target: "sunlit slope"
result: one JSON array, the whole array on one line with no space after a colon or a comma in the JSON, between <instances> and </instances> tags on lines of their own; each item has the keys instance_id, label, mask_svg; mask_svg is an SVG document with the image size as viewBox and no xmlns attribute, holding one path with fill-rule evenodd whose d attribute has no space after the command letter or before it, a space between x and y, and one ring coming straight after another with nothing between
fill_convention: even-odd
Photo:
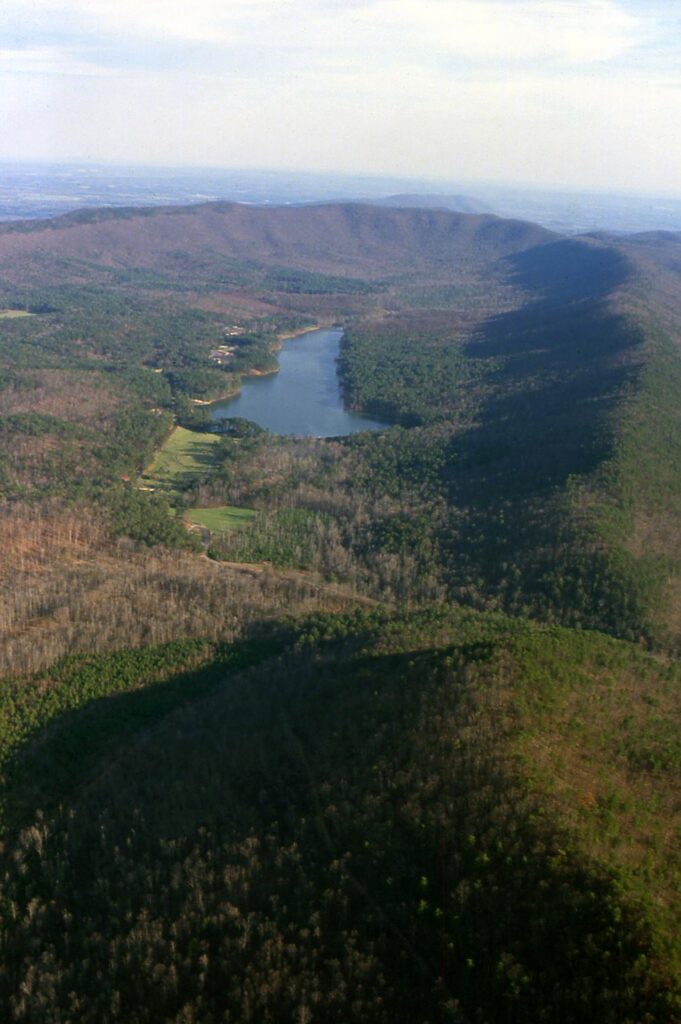
<instances>
[{"instance_id":1,"label":"sunlit slope","mask_svg":"<svg viewBox=\"0 0 681 1024\"><path fill-rule=\"evenodd\" d=\"M18 222L0 226L0 261L7 278L49 259L65 261L63 270L77 280L101 267L116 266L145 268L169 275L212 272L221 258L252 261L325 273L356 273L379 279L383 273L436 267L447 275L459 260L461 268L549 241L556 235L536 225L487 215L468 215L439 210L390 209L351 203L301 207L261 207L229 203L212 203L188 207L87 210L50 220Z\"/></svg>"},{"instance_id":2,"label":"sunlit slope","mask_svg":"<svg viewBox=\"0 0 681 1024\"><path fill-rule=\"evenodd\" d=\"M680 753L668 716L678 709L678 673L628 645L594 634L541 629L495 616L453 611L392 620L383 616L318 619L280 641L289 650L240 676L238 668L259 652L221 654L222 678L196 675L202 651L178 652L180 666L191 653L195 666L186 686L156 682L150 699L126 697L137 737L116 755L105 699L55 723L46 734L47 749L67 755L69 733L91 737L82 763L72 757L49 781L49 808L56 808L61 785L65 807L9 842L3 886L3 999L7 1021L34 1021L47 1007L52 1021L252 1021L473 1022L668 1022L678 1019L673 987L676 942L674 833L678 813L668 792ZM23 785L22 815L28 811L31 772L40 784L41 744L31 739L9 782ZM140 662L140 671L153 669L154 657Z\"/></svg>"}]
</instances>

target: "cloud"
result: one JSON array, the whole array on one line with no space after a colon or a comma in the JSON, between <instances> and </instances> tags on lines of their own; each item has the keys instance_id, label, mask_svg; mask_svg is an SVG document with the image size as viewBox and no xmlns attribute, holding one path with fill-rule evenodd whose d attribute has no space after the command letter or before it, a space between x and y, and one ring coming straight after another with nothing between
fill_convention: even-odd
<instances>
[{"instance_id":1,"label":"cloud","mask_svg":"<svg viewBox=\"0 0 681 1024\"><path fill-rule=\"evenodd\" d=\"M98 64L75 52L62 47L44 46L24 49L0 49L0 75L71 76L109 76L110 72Z\"/></svg>"},{"instance_id":2,"label":"cloud","mask_svg":"<svg viewBox=\"0 0 681 1024\"><path fill-rule=\"evenodd\" d=\"M367 68L344 85L342 73L317 90L311 77L283 76L276 90L262 77L132 76L117 81L115 90L105 79L64 79L56 86L38 88L40 80L27 79L28 88L8 107L0 89L0 121L7 126L3 145L22 146L22 158L59 156L63 159L234 167L260 167L382 173L457 180L505 180L612 189L677 191L681 173L681 147L676 129L679 119L679 78L662 78L634 84L624 73L601 79L551 77L527 72L510 80L448 80L430 70L417 70L410 76Z\"/></svg>"},{"instance_id":3,"label":"cloud","mask_svg":"<svg viewBox=\"0 0 681 1024\"><path fill-rule=\"evenodd\" d=\"M266 21L274 9L282 9L287 0L138 0L43 0L38 6L31 0L4 0L3 7L5 22L22 27L27 33L39 31L72 31L95 37L104 34L120 38L141 38L160 41L170 39L223 45L242 40L251 35L258 26Z\"/></svg>"},{"instance_id":4,"label":"cloud","mask_svg":"<svg viewBox=\"0 0 681 1024\"><path fill-rule=\"evenodd\" d=\"M37 7L31 0L4 0L4 16L27 32L68 28L94 40L103 36L224 47L245 47L260 51L347 53L396 61L445 57L459 60L517 62L528 60L556 60L568 63L609 61L626 53L635 44L641 22L612 0L365 0L340 4L331 0L46 0Z\"/></svg>"},{"instance_id":5,"label":"cloud","mask_svg":"<svg viewBox=\"0 0 681 1024\"><path fill-rule=\"evenodd\" d=\"M511 62L558 59L567 62L608 61L626 52L635 44L639 21L608 0L585 0L579 3L568 0L519 0L510 3L499 0L412 0L382 0L366 9L359 17L379 33L389 30L407 34L410 41L435 52L470 60Z\"/></svg>"},{"instance_id":6,"label":"cloud","mask_svg":"<svg viewBox=\"0 0 681 1024\"><path fill-rule=\"evenodd\" d=\"M679 78L675 64L660 61L660 21L610 0L175 0L2 0L5 47L0 36L0 124L0 156L152 162L156 163L327 169L440 177L546 181L582 184L677 188L681 175L681 146L674 128L681 121Z\"/></svg>"}]
</instances>

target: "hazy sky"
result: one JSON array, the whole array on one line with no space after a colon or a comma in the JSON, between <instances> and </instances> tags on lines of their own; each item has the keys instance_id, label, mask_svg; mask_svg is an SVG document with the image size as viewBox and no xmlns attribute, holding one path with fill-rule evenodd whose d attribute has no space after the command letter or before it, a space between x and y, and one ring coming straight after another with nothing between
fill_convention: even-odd
<instances>
[{"instance_id":1,"label":"hazy sky","mask_svg":"<svg viewBox=\"0 0 681 1024\"><path fill-rule=\"evenodd\" d=\"M107 161L148 164L330 170L469 180L479 179L681 194L681 0L0 0L0 160Z\"/></svg>"}]
</instances>

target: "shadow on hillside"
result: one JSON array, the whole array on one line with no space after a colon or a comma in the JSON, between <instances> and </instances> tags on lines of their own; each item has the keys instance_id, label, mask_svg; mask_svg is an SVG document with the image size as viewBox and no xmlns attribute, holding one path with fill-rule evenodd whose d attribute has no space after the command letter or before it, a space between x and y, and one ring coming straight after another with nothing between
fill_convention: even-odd
<instances>
[{"instance_id":1,"label":"shadow on hillside","mask_svg":"<svg viewBox=\"0 0 681 1024\"><path fill-rule=\"evenodd\" d=\"M465 648L452 670L429 652L384 653L376 649L350 660L342 657L320 662L318 649L250 677L236 704L227 690L178 723L133 748L83 796L77 811L45 840L38 829L28 836L7 869L4 886L14 914L0 992L19 991L29 963L56 1006L85 996L98 1019L104 1019L114 981L143 1020L171 1019L186 1008L199 953L212 964L211 983L195 1019L241 1019L242 994L230 979L244 977L264 994L262 1020L294 1020L293 1002L280 1014L283 988L272 984L271 948L287 951L277 974L293 992L299 978L318 977L347 948L372 951L389 982L386 999L357 1015L357 990L338 985L318 1006L349 1007L329 1020L406 1021L440 1018L456 996L458 1020L604 1022L666 1018L664 984L646 965L652 949L646 922L624 902L610 874L574 851L504 754L508 728L484 668L489 650L478 651ZM156 976L139 968L159 945L159 930L147 924L161 921L171 938L162 950L180 982L160 992ZM49 947L50 955L33 967L34 950ZM103 964L93 990L91 962Z\"/></svg>"},{"instance_id":2,"label":"shadow on hillside","mask_svg":"<svg viewBox=\"0 0 681 1024\"><path fill-rule=\"evenodd\" d=\"M616 250L596 243L568 239L510 257L515 283L536 297L519 310L497 316L484 323L465 351L470 358L494 361L473 427L453 439L450 454L449 492L454 505L467 511L457 539L470 559L469 574L484 578L490 588L505 587L508 564L520 567L524 587L531 587L532 565L540 556L546 560L536 576L550 575L562 528L562 499L571 479L591 475L614 454L618 403L636 381L641 333L616 310L609 293L626 279L628 263Z\"/></svg>"},{"instance_id":3,"label":"shadow on hillside","mask_svg":"<svg viewBox=\"0 0 681 1024\"><path fill-rule=\"evenodd\" d=\"M627 262L615 249L572 240L542 246L510 258L517 284L538 297L521 309L489 319L466 348L466 355L498 364L485 378L489 389L479 409L475 426L454 441L454 470L451 483L457 503L487 498L497 503L519 491L524 495L551 491L565 484L570 475L590 473L612 453L614 412L619 398L634 379L640 335L608 302L608 292L626 278Z\"/></svg>"},{"instance_id":4,"label":"shadow on hillside","mask_svg":"<svg viewBox=\"0 0 681 1024\"><path fill-rule=\"evenodd\" d=\"M560 240L521 251L506 258L503 262L510 272L510 282L530 295L532 306L552 307L572 302L603 297L626 282L632 271L631 265L625 254L611 246L590 238L573 238Z\"/></svg>"},{"instance_id":5,"label":"shadow on hillside","mask_svg":"<svg viewBox=\"0 0 681 1024\"><path fill-rule=\"evenodd\" d=\"M141 677L138 688L127 692L116 692L89 701L76 709L63 712L54 718L17 750L4 767L3 827L11 833L32 821L39 809L48 814L70 798L109 759L124 745L174 711L205 696L230 677L279 653L287 641L285 633L268 638L254 634L254 638L220 647L208 663L195 669L180 671L166 670L166 678L159 682Z\"/></svg>"}]
</instances>

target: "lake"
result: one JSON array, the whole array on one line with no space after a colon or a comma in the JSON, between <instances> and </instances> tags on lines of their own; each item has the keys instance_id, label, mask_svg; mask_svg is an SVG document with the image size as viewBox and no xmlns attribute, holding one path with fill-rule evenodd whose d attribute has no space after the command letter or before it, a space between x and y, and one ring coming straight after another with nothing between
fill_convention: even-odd
<instances>
[{"instance_id":1,"label":"lake","mask_svg":"<svg viewBox=\"0 0 681 1024\"><path fill-rule=\"evenodd\" d=\"M342 399L336 361L339 354L342 329L318 329L287 340L278 354L280 372L262 377L243 377L241 394L228 400L212 403L212 420L240 417L253 421L276 434L326 437L346 435L360 431L384 429L386 423L346 410Z\"/></svg>"}]
</instances>

